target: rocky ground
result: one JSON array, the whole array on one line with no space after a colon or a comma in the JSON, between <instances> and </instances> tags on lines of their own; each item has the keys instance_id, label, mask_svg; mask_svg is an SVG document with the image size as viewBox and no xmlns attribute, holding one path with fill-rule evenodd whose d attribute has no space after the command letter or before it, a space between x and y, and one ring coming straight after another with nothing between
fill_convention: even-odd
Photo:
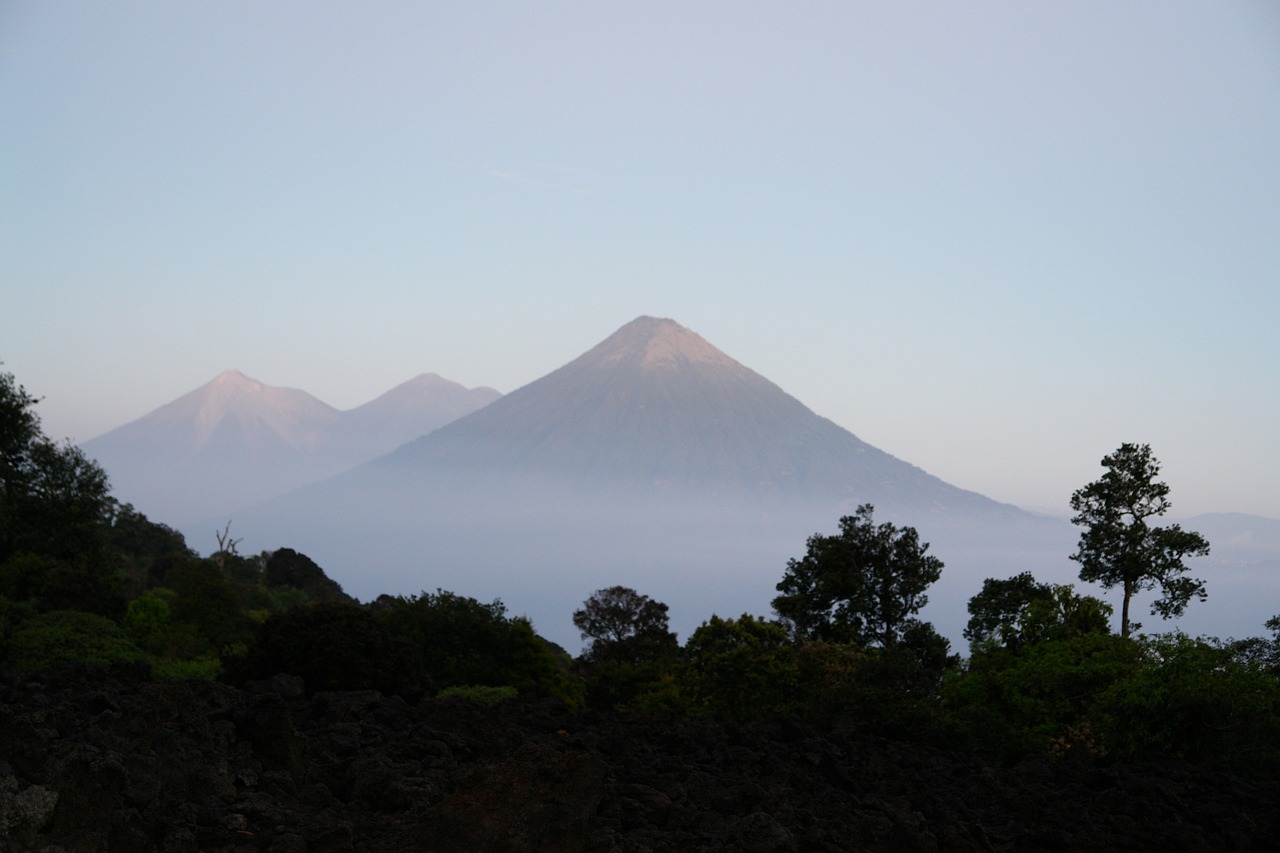
<instances>
[{"instance_id":1,"label":"rocky ground","mask_svg":"<svg viewBox=\"0 0 1280 853\"><path fill-rule=\"evenodd\" d=\"M1040 759L1005 768L851 731L821 734L785 721L745 725L611 714L574 713L556 704L505 703L489 709L454 699L413 703L372 692L304 694L302 682L285 676L247 691L213 683L156 684L141 671L116 667L34 680L0 674L0 851L505 851L636 853L643 851L1020 851L1280 851L1280 786L1273 780L1244 779L1220 769L1171 762L1138 766L1098 766L1087 759Z\"/></svg>"}]
</instances>

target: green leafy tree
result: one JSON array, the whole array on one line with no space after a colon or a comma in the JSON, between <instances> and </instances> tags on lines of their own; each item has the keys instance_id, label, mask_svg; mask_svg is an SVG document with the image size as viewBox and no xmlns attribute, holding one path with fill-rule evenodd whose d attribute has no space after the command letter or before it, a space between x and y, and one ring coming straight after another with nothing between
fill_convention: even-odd
<instances>
[{"instance_id":1,"label":"green leafy tree","mask_svg":"<svg viewBox=\"0 0 1280 853\"><path fill-rule=\"evenodd\" d=\"M669 629L668 606L627 587L615 586L595 592L572 617L575 626L580 630L582 638L591 641L583 656L591 661L618 660L633 663L669 656L677 647L677 638Z\"/></svg>"},{"instance_id":2,"label":"green leafy tree","mask_svg":"<svg viewBox=\"0 0 1280 853\"><path fill-rule=\"evenodd\" d=\"M322 568L306 555L288 548L279 548L267 557L264 565L265 581L268 586L286 586L293 587L305 593L309 599L316 601L336 600L341 601L351 601L350 597L345 594L340 584L328 577Z\"/></svg>"},{"instance_id":3,"label":"green leafy tree","mask_svg":"<svg viewBox=\"0 0 1280 853\"><path fill-rule=\"evenodd\" d=\"M44 435L34 408L37 401L8 373L0 373L0 563L18 553L29 552L67 559L96 556L101 546L101 527L110 505L106 472L70 443L58 444Z\"/></svg>"},{"instance_id":4,"label":"green leafy tree","mask_svg":"<svg viewBox=\"0 0 1280 853\"><path fill-rule=\"evenodd\" d=\"M130 596L137 596L145 590L162 582L164 570L172 562L184 561L197 555L188 547L182 534L166 525L151 521L129 503L121 504L112 498L105 521L106 548L117 558L121 575L127 579Z\"/></svg>"},{"instance_id":5,"label":"green leafy tree","mask_svg":"<svg viewBox=\"0 0 1280 853\"><path fill-rule=\"evenodd\" d=\"M943 562L927 553L928 543L922 544L915 528L873 523L873 505L863 504L854 515L840 518L840 534L833 536L816 534L809 538L807 554L801 560L791 560L777 589L782 594L773 600L774 610L788 623L797 639L820 639L853 642L870 646L891 647L900 642L914 615L927 603L926 589L940 577Z\"/></svg>"},{"instance_id":6,"label":"green leafy tree","mask_svg":"<svg viewBox=\"0 0 1280 853\"><path fill-rule=\"evenodd\" d=\"M1271 638L1253 637L1232 642L1231 648L1236 659L1267 671L1274 676L1280 676L1280 614L1266 621L1265 626L1271 633Z\"/></svg>"},{"instance_id":7,"label":"green leafy tree","mask_svg":"<svg viewBox=\"0 0 1280 853\"><path fill-rule=\"evenodd\" d=\"M571 618L589 644L578 661L578 668L582 672L587 703L592 708L610 708L658 702L655 695L662 692L670 680L679 651L676 635L669 630L668 606L628 587L614 586L596 591Z\"/></svg>"},{"instance_id":8,"label":"green leafy tree","mask_svg":"<svg viewBox=\"0 0 1280 853\"><path fill-rule=\"evenodd\" d=\"M799 668L794 647L781 624L763 618L744 614L735 620L726 620L714 615L693 632L685 646L684 691L695 710L715 716L736 719L796 712L799 681Z\"/></svg>"},{"instance_id":9,"label":"green leafy tree","mask_svg":"<svg viewBox=\"0 0 1280 853\"><path fill-rule=\"evenodd\" d=\"M1198 533L1182 530L1178 524L1167 527L1151 526L1149 519L1163 515L1170 507L1168 484L1156 480L1161 466L1151 453L1150 445L1125 444L1100 462L1108 471L1098 480L1072 494L1073 524L1084 526L1077 551L1071 558L1079 563L1081 580L1099 583L1107 589L1118 586L1122 588L1121 637L1129 637L1131 598L1140 591L1159 588L1161 595L1153 604L1152 612L1166 619L1181 615L1192 598L1206 599L1204 582L1187 576L1186 557L1208 555L1209 543Z\"/></svg>"},{"instance_id":10,"label":"green leafy tree","mask_svg":"<svg viewBox=\"0 0 1280 853\"><path fill-rule=\"evenodd\" d=\"M296 607L273 615L258 629L256 638L244 659L233 663L231 678L238 681L271 677L279 672L300 676L309 691L376 689L389 691L420 687L421 668L408 666L408 642L392 635L385 624L368 608L351 601L323 601Z\"/></svg>"},{"instance_id":11,"label":"green leafy tree","mask_svg":"<svg viewBox=\"0 0 1280 853\"><path fill-rule=\"evenodd\" d=\"M967 670L944 682L942 693L946 712L959 738L1011 760L1056 746L1064 750L1079 745L1100 754L1105 745L1094 742L1098 704L1102 694L1132 671L1141 658L1142 648L1134 641L1108 633L1090 633L1079 636L1029 644L1015 653L1001 647L971 658Z\"/></svg>"},{"instance_id":12,"label":"green leafy tree","mask_svg":"<svg viewBox=\"0 0 1280 853\"><path fill-rule=\"evenodd\" d=\"M403 670L420 672L419 681L436 690L454 686L514 686L525 696L555 696L571 703L581 700L568 674L568 661L559 661L552 646L536 634L527 618L509 618L501 600L485 603L444 590L407 597L381 596L373 606L381 623L402 647L397 647Z\"/></svg>"},{"instance_id":13,"label":"green leafy tree","mask_svg":"<svg viewBox=\"0 0 1280 853\"><path fill-rule=\"evenodd\" d=\"M1015 651L1026 644L1095 632L1106 632L1112 611L1110 606L1094 597L1077 595L1071 585L1056 585L1040 583L1027 571L1008 579L985 579L980 593L971 598L968 605L970 619L963 633L974 653L997 646Z\"/></svg>"},{"instance_id":14,"label":"green leafy tree","mask_svg":"<svg viewBox=\"0 0 1280 853\"><path fill-rule=\"evenodd\" d=\"M44 435L34 408L37 401L7 373L0 373L0 596L33 602L41 610L80 609L115 617L123 612L124 602L116 562L105 549L105 523L112 506L106 473L72 444L57 444Z\"/></svg>"},{"instance_id":15,"label":"green leafy tree","mask_svg":"<svg viewBox=\"0 0 1280 853\"><path fill-rule=\"evenodd\" d=\"M153 589L132 600L128 604L123 625L132 639L140 648L151 653L159 653L165 651L168 644L171 625L171 609L165 596L159 591Z\"/></svg>"},{"instance_id":16,"label":"green leafy tree","mask_svg":"<svg viewBox=\"0 0 1280 853\"><path fill-rule=\"evenodd\" d=\"M251 636L249 619L242 608L234 585L212 560L200 560L192 559L168 571L168 581L176 594L172 605L172 620L190 627L207 642L210 650L221 652L237 644L247 642Z\"/></svg>"},{"instance_id":17,"label":"green leafy tree","mask_svg":"<svg viewBox=\"0 0 1280 853\"><path fill-rule=\"evenodd\" d=\"M38 615L22 623L14 632L9 644L8 654L10 662L23 672L35 672L80 663L110 664L145 660L145 655L130 639L124 630L111 620L99 615L77 611L53 611Z\"/></svg>"}]
</instances>

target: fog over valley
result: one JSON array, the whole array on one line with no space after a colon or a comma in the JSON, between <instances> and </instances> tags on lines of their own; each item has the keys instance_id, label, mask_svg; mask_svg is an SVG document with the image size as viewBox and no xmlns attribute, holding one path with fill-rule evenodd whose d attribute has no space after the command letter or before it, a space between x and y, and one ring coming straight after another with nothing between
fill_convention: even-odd
<instances>
[{"instance_id":1,"label":"fog over valley","mask_svg":"<svg viewBox=\"0 0 1280 853\"><path fill-rule=\"evenodd\" d=\"M558 370L504 396L431 378L431 394L397 391L396 428L371 405L340 414L301 392L272 389L234 373L84 446L100 454L121 498L178 527L202 550L228 522L243 554L286 546L307 553L358 599L444 589L483 600L500 598L512 613L529 615L539 632L574 652L580 643L569 616L594 590L622 583L670 605L673 630L686 637L708 616L766 615L788 560L802 556L808 536L835 532L838 519L865 503L874 504L876 521L914 527L946 566L923 613L959 649L967 602L987 579L1030 571L1043 582L1078 584L1073 554L1078 533L1065 519L1031 513L954 486L867 444L672 320L641 316ZM1185 630L1244 637L1272 615L1280 566L1280 524L1244 515L1197 518L1215 549L1192 569L1206 578L1210 594L1177 624ZM1150 604L1140 598L1135 613L1151 631L1168 627L1142 615Z\"/></svg>"}]
</instances>

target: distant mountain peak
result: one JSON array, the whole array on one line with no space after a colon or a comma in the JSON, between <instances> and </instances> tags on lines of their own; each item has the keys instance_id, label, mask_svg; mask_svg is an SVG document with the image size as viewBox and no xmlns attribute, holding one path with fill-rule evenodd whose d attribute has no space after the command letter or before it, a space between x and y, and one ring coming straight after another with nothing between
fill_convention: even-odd
<instances>
[{"instance_id":1,"label":"distant mountain peak","mask_svg":"<svg viewBox=\"0 0 1280 853\"><path fill-rule=\"evenodd\" d=\"M625 325L583 356L582 360L603 363L630 363L645 368L668 368L691 364L710 364L736 368L740 365L697 334L670 319L642 316Z\"/></svg>"},{"instance_id":2,"label":"distant mountain peak","mask_svg":"<svg viewBox=\"0 0 1280 853\"><path fill-rule=\"evenodd\" d=\"M196 389L127 424L85 443L84 447L108 469L118 490L150 513L163 512L189 520L218 515L267 497L322 478L388 452L502 396L491 388L468 389L435 373L422 373L372 401L349 411L340 411L301 390L271 386L230 368Z\"/></svg>"},{"instance_id":3,"label":"distant mountain peak","mask_svg":"<svg viewBox=\"0 0 1280 853\"><path fill-rule=\"evenodd\" d=\"M231 369L223 372L207 383L204 389L206 401L204 405L208 405L211 400L232 398L259 397L275 390L235 369Z\"/></svg>"}]
</instances>

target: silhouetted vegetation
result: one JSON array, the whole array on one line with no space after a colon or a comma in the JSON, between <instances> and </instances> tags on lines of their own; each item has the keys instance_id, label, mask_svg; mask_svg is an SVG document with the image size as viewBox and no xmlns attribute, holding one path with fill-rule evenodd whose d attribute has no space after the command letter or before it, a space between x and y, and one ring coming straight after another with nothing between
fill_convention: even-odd
<instances>
[{"instance_id":1,"label":"silhouetted vegetation","mask_svg":"<svg viewBox=\"0 0 1280 853\"><path fill-rule=\"evenodd\" d=\"M1109 473L1072 497L1085 531L1077 555L1083 579L1122 587L1123 612L1119 634L1110 632L1111 606L1068 585L1044 584L1028 573L985 581L970 601L966 659L917 614L944 567L912 528L873 522L870 504L839 520L840 534L811 536L804 557L789 561L778 584L775 617L710 615L682 646L669 628L666 605L623 585L598 590L571 616L588 644L576 661L496 600L487 604L443 590L357 603L311 559L291 549L245 557L226 528L215 554L202 558L173 530L112 499L104 472L75 449L44 438L32 409L35 400L6 373L0 378L0 665L30 673L70 664L148 661L154 679L219 678L243 684L284 673L299 676L308 692L368 689L412 699L441 694L489 704L515 698L555 698L571 706L713 717L738 722L783 717L830 729L851 725L880 735L981 752L1009 762L1033 754L1082 756L1093 762L1134 761L1158 756L1225 761L1262 772L1280 760L1280 616L1266 623L1273 636L1226 641L1177 634L1131 636L1127 605L1134 590L1158 586L1160 615L1173 616L1206 591L1203 582L1184 578L1183 556L1208 551L1199 535L1145 524L1169 506L1148 446L1126 445L1103 461Z\"/></svg>"}]
</instances>

